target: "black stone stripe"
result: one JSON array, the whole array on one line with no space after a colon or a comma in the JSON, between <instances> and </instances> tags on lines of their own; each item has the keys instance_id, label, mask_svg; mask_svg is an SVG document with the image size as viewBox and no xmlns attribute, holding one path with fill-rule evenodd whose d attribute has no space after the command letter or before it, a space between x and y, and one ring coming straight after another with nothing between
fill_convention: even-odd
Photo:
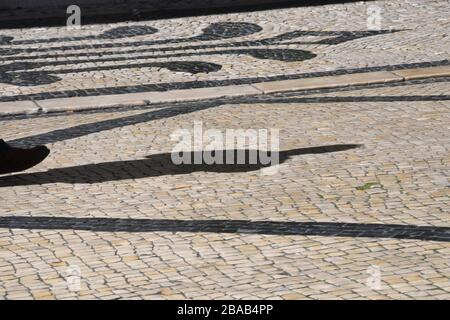
<instances>
[{"instance_id":1,"label":"black stone stripe","mask_svg":"<svg viewBox=\"0 0 450 320\"><path fill-rule=\"evenodd\" d=\"M264 235L297 236L351 237L358 238L365 238L414 240L450 242L450 227L425 226L390 224L347 223L331 222L294 222L288 221L284 222L264 221L230 220L180 220L158 219L129 219L93 218L49 217L51 216L37 217L16 216L0 218L0 228L38 230L82 230L96 232L188 232L257 234Z\"/></svg>"}]
</instances>

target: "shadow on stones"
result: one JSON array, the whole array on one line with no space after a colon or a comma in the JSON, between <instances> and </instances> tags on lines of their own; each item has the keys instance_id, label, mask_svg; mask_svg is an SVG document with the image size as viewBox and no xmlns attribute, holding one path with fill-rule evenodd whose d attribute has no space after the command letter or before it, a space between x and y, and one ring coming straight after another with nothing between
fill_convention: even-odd
<instances>
[{"instance_id":1,"label":"shadow on stones","mask_svg":"<svg viewBox=\"0 0 450 320\"><path fill-rule=\"evenodd\" d=\"M387 224L348 223L330 222L257 221L239 220L180 220L158 219L130 219L94 218L50 217L52 216L32 217L21 216L15 217L11 216L0 218L0 228L35 230L79 230L97 232L164 232L219 233L253 234L264 235L344 237L362 238L413 239L417 240L450 242L450 228L446 227Z\"/></svg>"},{"instance_id":2,"label":"shadow on stones","mask_svg":"<svg viewBox=\"0 0 450 320\"><path fill-rule=\"evenodd\" d=\"M126 6L121 3L112 3L108 4L108 10L105 10L104 5L95 4L95 0L90 6L82 5L82 25L97 24L103 24L133 21L144 21L182 17L205 16L215 14L221 14L290 8L331 4L359 2L360 0L241 0L211 0L167 1L151 0L144 1L132 0L126 2ZM41 5L39 9L28 9L19 7L12 9L8 9L0 10L6 12L10 11L11 18L0 21L0 29L9 29L39 27L66 26L68 16L66 12L67 4L60 3L59 6L55 6L56 10L52 10Z\"/></svg>"},{"instance_id":3,"label":"shadow on stones","mask_svg":"<svg viewBox=\"0 0 450 320\"><path fill-rule=\"evenodd\" d=\"M202 164L183 164L177 165L172 162L172 153L166 153L150 155L146 159L123 161L108 162L53 169L46 172L26 173L0 177L0 187L35 185L58 183L78 184L80 183L89 184L128 179L137 179L160 176L188 174L195 172L213 172L220 173L249 172L258 170L266 167L270 167L273 163L260 161L262 156L274 159L278 159L276 163L283 163L293 156L312 154L319 154L343 151L354 149L362 146L357 144L340 144L315 147L294 149L278 152L269 152L254 150L230 150L233 155L233 159L238 159L238 153L241 153L241 159L245 159L245 164L237 164L235 160L232 162L236 164L226 164L226 154L229 150L222 150L222 164L205 164L202 160ZM185 152L189 159L203 159L204 153L200 151L198 152ZM256 164L249 164L249 156L252 151L257 153L258 157Z\"/></svg>"}]
</instances>

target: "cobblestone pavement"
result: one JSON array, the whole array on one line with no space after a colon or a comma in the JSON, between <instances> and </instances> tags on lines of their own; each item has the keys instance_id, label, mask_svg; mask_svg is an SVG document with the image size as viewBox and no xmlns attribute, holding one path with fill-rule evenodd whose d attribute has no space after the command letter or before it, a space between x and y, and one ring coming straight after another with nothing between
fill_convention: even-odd
<instances>
[{"instance_id":1,"label":"cobblestone pavement","mask_svg":"<svg viewBox=\"0 0 450 320\"><path fill-rule=\"evenodd\" d=\"M0 177L0 299L102 298L193 299L313 299L450 298L450 269L449 168L450 78L442 77L393 83L184 102L70 113L0 117L0 137L18 146L46 143L52 151L47 161L26 172ZM381 30L367 30L367 3L351 3L339 5L107 25L86 26L76 32L61 28L0 31L0 102L68 96L160 90L176 87L215 86L225 83L251 83L253 79L306 77L321 74L342 74L351 69L371 70L388 66L449 64L449 2L445 1L376 1L369 3L382 9ZM176 142L170 138L177 129L193 129L194 121L201 121L204 129L279 129L281 163L276 172L267 176L259 166L174 166L169 156Z\"/></svg>"},{"instance_id":2,"label":"cobblestone pavement","mask_svg":"<svg viewBox=\"0 0 450 320\"><path fill-rule=\"evenodd\" d=\"M47 143L53 151L46 162L26 173L0 177L0 244L0 295L4 298L196 298L262 298L285 299L312 298L431 298L446 299L450 298L449 153L449 79L443 78L438 81L413 81L395 85L372 86L241 98L158 105L151 109L141 107L106 111L3 118L0 135L16 144ZM205 129L280 128L280 150L298 150L279 167L276 175L261 175L259 171L237 172L204 167L194 172L175 168L165 155L174 148L170 136L178 128L192 129L194 121L202 121ZM340 150L332 145L363 144L361 148ZM73 278L80 271L80 290L73 287Z\"/></svg>"},{"instance_id":3,"label":"cobblestone pavement","mask_svg":"<svg viewBox=\"0 0 450 320\"><path fill-rule=\"evenodd\" d=\"M172 87L188 88L201 82L203 86L214 86L219 81L239 83L246 79L293 76L315 72L341 72L353 68L365 68L416 63L448 63L450 44L448 32L450 25L448 1L396 0L352 3L313 7L307 7L139 22L83 26L81 30L69 30L65 27L0 30L0 102L32 98L36 100L45 98L157 90L164 90L169 83Z\"/></svg>"}]
</instances>

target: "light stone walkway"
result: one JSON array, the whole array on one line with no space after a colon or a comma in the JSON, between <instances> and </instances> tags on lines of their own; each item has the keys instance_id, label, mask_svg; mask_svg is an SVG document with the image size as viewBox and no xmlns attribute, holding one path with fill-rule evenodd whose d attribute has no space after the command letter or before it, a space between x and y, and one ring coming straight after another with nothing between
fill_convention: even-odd
<instances>
[{"instance_id":1,"label":"light stone walkway","mask_svg":"<svg viewBox=\"0 0 450 320\"><path fill-rule=\"evenodd\" d=\"M450 136L450 77L439 77L349 87L203 99L197 101L144 104L114 109L0 117L0 137L17 146L45 144L52 150L45 162L26 172L0 177L0 299L113 299L118 298L185 299L376 299L450 299ZM81 97L100 99L105 95L240 85L271 80L298 79L351 73L356 67L361 73L410 67L449 66L449 1L394 1L370 1L382 10L382 32L374 33L367 28L367 3L357 2L337 5L131 23L84 26L81 32L72 33L65 28L0 30L0 102L39 104L57 98ZM263 175L257 166L238 169L218 165L194 167L174 166L169 156L176 143L170 137L177 129L193 129L195 120L203 122L203 129L279 129L281 154L287 155L274 175Z\"/></svg>"},{"instance_id":2,"label":"light stone walkway","mask_svg":"<svg viewBox=\"0 0 450 320\"><path fill-rule=\"evenodd\" d=\"M153 109L125 109L114 112L93 112L3 119L0 135L17 143L48 143L53 152L47 161L27 173L0 177L0 244L0 295L4 298L257 298L431 298L446 299L450 298L449 189L449 100L424 101L429 95L445 97L449 90L448 82L442 82L318 92L310 95L292 93L267 96L265 102L248 100L240 103L195 102L184 110L182 105L170 104ZM256 171L244 172L179 172L168 162L145 157L171 151L174 145L169 136L178 128L192 129L194 121L202 121L205 129L280 128L280 150L353 143L365 146L345 151L293 156L281 165L277 175L265 176ZM71 291L73 269L81 272L80 290ZM369 277L380 275L380 286ZM392 101L376 101L388 95ZM415 98L408 102L402 101L405 97ZM374 101L357 101L369 97Z\"/></svg>"}]
</instances>

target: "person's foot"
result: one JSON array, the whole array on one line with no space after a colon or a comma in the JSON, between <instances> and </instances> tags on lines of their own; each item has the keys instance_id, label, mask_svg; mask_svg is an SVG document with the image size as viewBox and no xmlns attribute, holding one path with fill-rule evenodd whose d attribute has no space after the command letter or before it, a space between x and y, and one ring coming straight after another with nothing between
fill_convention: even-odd
<instances>
[{"instance_id":1,"label":"person's foot","mask_svg":"<svg viewBox=\"0 0 450 320\"><path fill-rule=\"evenodd\" d=\"M41 162L49 155L50 151L47 147L43 146L39 146L28 149L15 148L8 145L4 141L0 140L0 174L4 174L23 171L35 166Z\"/></svg>"}]
</instances>

